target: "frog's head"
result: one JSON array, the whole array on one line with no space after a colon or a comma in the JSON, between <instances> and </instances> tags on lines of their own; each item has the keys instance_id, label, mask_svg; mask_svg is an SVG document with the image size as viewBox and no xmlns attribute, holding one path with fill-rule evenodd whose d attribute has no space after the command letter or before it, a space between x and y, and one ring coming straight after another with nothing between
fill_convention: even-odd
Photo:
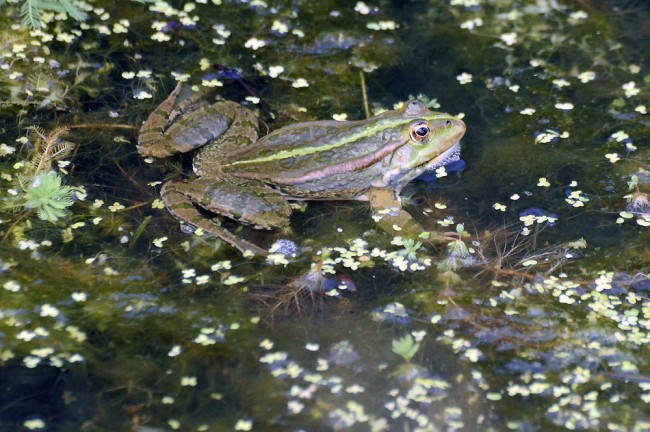
<instances>
[{"instance_id":1,"label":"frog's head","mask_svg":"<svg viewBox=\"0 0 650 432\"><path fill-rule=\"evenodd\" d=\"M394 153L390 163L390 167L384 174L382 181L384 187L389 186L398 192L404 185L424 172L446 164L458 159L460 152L460 140L465 133L466 127L463 121L449 114L429 111L422 102L416 100L406 101L401 109L395 111L394 116L400 116L402 125L401 134L405 144L398 148Z\"/></svg>"}]
</instances>

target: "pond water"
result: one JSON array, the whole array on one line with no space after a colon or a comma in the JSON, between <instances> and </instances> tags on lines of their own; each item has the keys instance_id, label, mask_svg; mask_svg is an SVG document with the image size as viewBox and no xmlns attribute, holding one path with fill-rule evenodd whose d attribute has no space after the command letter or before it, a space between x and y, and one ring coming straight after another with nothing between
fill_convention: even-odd
<instances>
[{"instance_id":1,"label":"pond water","mask_svg":"<svg viewBox=\"0 0 650 432\"><path fill-rule=\"evenodd\" d=\"M276 0L165 2L50 1L0 4L0 91L2 95L0 155L0 429L64 431L354 431L650 430L650 277L650 118L650 4L644 1L480 0L347 1ZM268 249L275 241L298 245L296 256L244 257L227 243L180 227L159 199L160 182L189 173L188 159L144 160L135 151L139 126L175 86L175 80L214 89L209 97L233 100L257 112L264 132L294 122L318 119L364 119L364 101L374 114L415 96L434 109L461 116L467 125L461 161L410 183L402 193L403 206L427 229L459 233L450 244L436 247L379 231L367 205L347 202L297 202L289 232L258 232L224 220L225 227Z\"/></svg>"}]
</instances>

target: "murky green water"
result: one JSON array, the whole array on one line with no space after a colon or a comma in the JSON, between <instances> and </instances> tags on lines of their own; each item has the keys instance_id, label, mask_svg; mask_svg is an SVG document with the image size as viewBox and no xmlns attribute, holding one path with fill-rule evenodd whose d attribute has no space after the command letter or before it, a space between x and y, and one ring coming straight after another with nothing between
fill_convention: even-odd
<instances>
[{"instance_id":1,"label":"murky green water","mask_svg":"<svg viewBox=\"0 0 650 432\"><path fill-rule=\"evenodd\" d=\"M649 429L650 228L649 71L650 10L645 2L453 0L395 2L225 1L188 3L81 2L89 17L82 24L43 10L44 28L30 32L20 24L19 4L0 5L1 178L0 327L0 429L68 431L312 431L591 430L640 431ZM187 166L182 160L146 163L136 153L137 128L179 79L216 87L215 94L255 108L270 130L291 122L347 114L348 119L364 118L362 72L372 110L389 108L413 95L439 104L442 111L463 115L469 130L463 140L464 171L410 184L402 198L426 229L456 230L459 223L469 235L458 239L469 251L427 247L411 250L377 229L365 205L345 203L310 203L292 218L293 233L258 233L244 229L241 234L268 247L277 239L292 238L305 252L291 263L244 257L216 240L184 232L158 201L159 181L179 175ZM318 269L337 271L316 291L305 281Z\"/></svg>"}]
</instances>

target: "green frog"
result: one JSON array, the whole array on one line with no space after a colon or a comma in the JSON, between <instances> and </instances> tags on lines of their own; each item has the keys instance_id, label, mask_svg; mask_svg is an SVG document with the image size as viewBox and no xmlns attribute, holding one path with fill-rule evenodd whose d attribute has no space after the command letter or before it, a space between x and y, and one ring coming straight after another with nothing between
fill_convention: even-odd
<instances>
[{"instance_id":1,"label":"green frog","mask_svg":"<svg viewBox=\"0 0 650 432\"><path fill-rule=\"evenodd\" d=\"M266 250L239 237L205 214L224 216L259 229L287 229L292 211L289 200L353 200L369 202L379 218L380 229L396 234L421 234L424 230L401 206L399 194L403 186L422 173L458 158L459 142L465 131L465 123L452 115L431 111L419 100L406 101L400 108L361 121L314 121L288 125L258 138L258 119L251 111L231 101L221 101L211 104L206 103L201 92L193 93L189 87L179 84L148 118L140 130L137 149L142 156L160 158L195 150L193 161L194 178L186 180L172 180L162 184L161 197L169 211L179 220L218 237L244 253L267 254ZM429 232L429 240L435 243L450 241L445 233Z\"/></svg>"}]
</instances>

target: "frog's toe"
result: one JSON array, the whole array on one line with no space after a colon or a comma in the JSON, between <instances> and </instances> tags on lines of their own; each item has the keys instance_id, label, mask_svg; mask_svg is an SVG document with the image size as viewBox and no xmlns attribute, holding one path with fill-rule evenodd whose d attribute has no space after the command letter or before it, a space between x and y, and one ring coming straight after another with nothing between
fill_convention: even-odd
<instances>
[{"instance_id":1,"label":"frog's toe","mask_svg":"<svg viewBox=\"0 0 650 432\"><path fill-rule=\"evenodd\" d=\"M294 231L290 225L288 223L287 225L280 227L279 230L282 236L293 237Z\"/></svg>"},{"instance_id":2,"label":"frog's toe","mask_svg":"<svg viewBox=\"0 0 650 432\"><path fill-rule=\"evenodd\" d=\"M435 245L443 245L458 240L458 234L454 232L447 232L429 231L428 241Z\"/></svg>"}]
</instances>

